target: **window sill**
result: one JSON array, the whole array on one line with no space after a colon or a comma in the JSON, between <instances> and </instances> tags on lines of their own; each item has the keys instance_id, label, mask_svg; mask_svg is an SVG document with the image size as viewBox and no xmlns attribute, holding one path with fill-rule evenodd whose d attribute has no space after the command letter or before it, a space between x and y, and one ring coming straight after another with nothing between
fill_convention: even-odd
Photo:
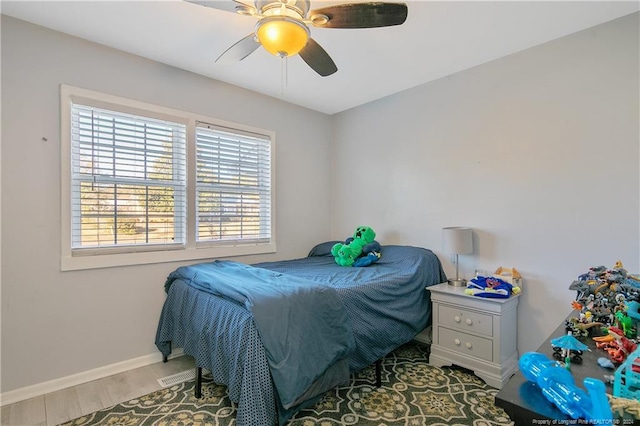
<instances>
[{"instance_id":1,"label":"window sill","mask_svg":"<svg viewBox=\"0 0 640 426\"><path fill-rule=\"evenodd\" d=\"M276 253L276 243L272 243L245 245L212 247L146 252L90 255L76 256L62 256L61 261L61 271L68 271L93 269L125 266L131 266L158 263L175 262L194 260L211 259L238 256L272 253Z\"/></svg>"}]
</instances>

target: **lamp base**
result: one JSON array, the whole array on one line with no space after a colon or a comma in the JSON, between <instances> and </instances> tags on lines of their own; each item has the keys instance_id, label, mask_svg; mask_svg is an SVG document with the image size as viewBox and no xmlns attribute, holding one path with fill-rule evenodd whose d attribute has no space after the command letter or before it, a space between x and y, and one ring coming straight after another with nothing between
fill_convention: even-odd
<instances>
[{"instance_id":1,"label":"lamp base","mask_svg":"<svg viewBox=\"0 0 640 426\"><path fill-rule=\"evenodd\" d=\"M458 278L460 279L448 279L448 284L455 287L466 287L467 283L467 280L462 278Z\"/></svg>"}]
</instances>

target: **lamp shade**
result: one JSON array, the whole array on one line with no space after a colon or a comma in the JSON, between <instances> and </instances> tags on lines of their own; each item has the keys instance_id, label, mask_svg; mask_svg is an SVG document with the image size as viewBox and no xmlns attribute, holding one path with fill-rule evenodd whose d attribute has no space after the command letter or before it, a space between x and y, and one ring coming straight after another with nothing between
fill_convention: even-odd
<instances>
[{"instance_id":1,"label":"lamp shade","mask_svg":"<svg viewBox=\"0 0 640 426\"><path fill-rule=\"evenodd\" d=\"M447 227L443 229L443 248L444 252L454 254L471 254L473 251L472 236L472 232L471 228L463 227Z\"/></svg>"}]
</instances>

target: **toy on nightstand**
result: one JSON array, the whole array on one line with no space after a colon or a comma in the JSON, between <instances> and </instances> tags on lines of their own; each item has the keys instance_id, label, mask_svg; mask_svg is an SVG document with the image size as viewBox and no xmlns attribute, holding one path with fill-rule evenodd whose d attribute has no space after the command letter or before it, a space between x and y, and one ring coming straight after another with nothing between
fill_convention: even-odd
<instances>
[{"instance_id":1,"label":"toy on nightstand","mask_svg":"<svg viewBox=\"0 0 640 426\"><path fill-rule=\"evenodd\" d=\"M611 424L612 418L612 412L606 395L604 382L591 378L585 378L583 383L588 393L576 386L572 374L560 363L549 359L546 355L535 352L527 352L519 360L520 370L526 379L538 385L546 399L554 404L564 413L575 419L585 419L593 424Z\"/></svg>"},{"instance_id":2,"label":"toy on nightstand","mask_svg":"<svg viewBox=\"0 0 640 426\"><path fill-rule=\"evenodd\" d=\"M494 276L491 277L477 276L476 277L467 282L467 287L465 291L466 294L485 298L509 298L513 294L520 294L520 288Z\"/></svg>"},{"instance_id":3,"label":"toy on nightstand","mask_svg":"<svg viewBox=\"0 0 640 426\"><path fill-rule=\"evenodd\" d=\"M522 281L522 276L516 268L506 268L501 266L496 269L493 276L501 279L517 287L521 287Z\"/></svg>"}]
</instances>

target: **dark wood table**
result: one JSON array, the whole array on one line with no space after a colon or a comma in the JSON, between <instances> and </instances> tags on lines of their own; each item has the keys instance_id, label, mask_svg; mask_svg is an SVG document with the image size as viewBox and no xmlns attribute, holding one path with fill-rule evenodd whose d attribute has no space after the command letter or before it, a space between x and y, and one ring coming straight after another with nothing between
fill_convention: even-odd
<instances>
[{"instance_id":1,"label":"dark wood table","mask_svg":"<svg viewBox=\"0 0 640 426\"><path fill-rule=\"evenodd\" d=\"M555 424L587 424L575 421L561 411L552 403L545 398L537 384L527 381L519 370L497 394L495 400L495 405L504 409L516 426L524 425ZM583 381L587 376L604 381L604 375L613 375L614 370L600 367L596 360L600 357L607 357L607 353L603 350L595 348L595 342L590 338L580 339L592 350L583 352L581 364L571 364L571 372L577 386L584 389ZM536 351L544 354L553 359L553 349L549 341L566 334L564 321ZM640 424L640 421L626 416L623 418L617 417L612 423L618 425L629 425ZM612 394L612 386L607 383L607 393ZM578 312L572 312L567 318L578 316ZM550 423L543 422L550 419Z\"/></svg>"}]
</instances>

